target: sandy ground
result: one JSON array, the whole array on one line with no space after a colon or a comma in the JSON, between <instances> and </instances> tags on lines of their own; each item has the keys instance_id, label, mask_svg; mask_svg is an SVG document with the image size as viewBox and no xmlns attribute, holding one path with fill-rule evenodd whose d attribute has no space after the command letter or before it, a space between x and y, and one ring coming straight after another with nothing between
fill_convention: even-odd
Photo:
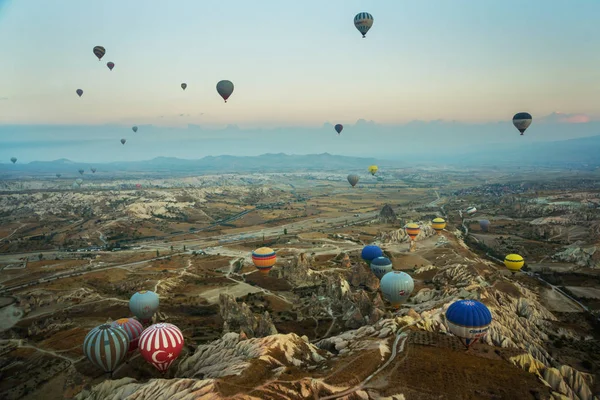
<instances>
[{"instance_id":1,"label":"sandy ground","mask_svg":"<svg viewBox=\"0 0 600 400\"><path fill-rule=\"evenodd\" d=\"M540 288L541 298L542 302L546 307L549 311L560 312L581 312L581 308L563 296L558 292L552 289L544 288Z\"/></svg>"},{"instance_id":2,"label":"sandy ground","mask_svg":"<svg viewBox=\"0 0 600 400\"><path fill-rule=\"evenodd\" d=\"M576 296L580 298L595 299L600 299L600 288L588 287L566 286L566 290L567 289Z\"/></svg>"}]
</instances>

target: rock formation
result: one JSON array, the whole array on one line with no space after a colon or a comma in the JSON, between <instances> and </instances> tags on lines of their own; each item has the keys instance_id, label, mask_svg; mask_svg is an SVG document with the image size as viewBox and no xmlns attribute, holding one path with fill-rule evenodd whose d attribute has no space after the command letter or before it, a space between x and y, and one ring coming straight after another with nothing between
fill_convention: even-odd
<instances>
[{"instance_id":1,"label":"rock formation","mask_svg":"<svg viewBox=\"0 0 600 400\"><path fill-rule=\"evenodd\" d=\"M248 337L262 337L277 334L277 331L267 310L263 315L256 315L252 313L249 306L244 303L237 303L233 296L222 292L219 297L220 313L224 322L223 332L242 332Z\"/></svg>"},{"instance_id":2,"label":"rock formation","mask_svg":"<svg viewBox=\"0 0 600 400\"><path fill-rule=\"evenodd\" d=\"M392 207L388 204L386 204L382 209L380 212L378 219L380 223L388 224L389 223L394 223L397 221L397 217Z\"/></svg>"}]
</instances>

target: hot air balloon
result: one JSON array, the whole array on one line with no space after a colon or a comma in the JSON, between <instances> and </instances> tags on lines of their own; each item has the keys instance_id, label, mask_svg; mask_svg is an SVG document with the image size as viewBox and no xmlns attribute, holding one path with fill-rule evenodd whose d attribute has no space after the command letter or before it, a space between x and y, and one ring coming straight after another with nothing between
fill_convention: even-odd
<instances>
[{"instance_id":1,"label":"hot air balloon","mask_svg":"<svg viewBox=\"0 0 600 400\"><path fill-rule=\"evenodd\" d=\"M228 80L222 80L217 83L216 88L216 89L220 96L224 99L225 103L226 103L228 98L230 97L234 90L234 86L232 82Z\"/></svg>"},{"instance_id":2,"label":"hot air balloon","mask_svg":"<svg viewBox=\"0 0 600 400\"><path fill-rule=\"evenodd\" d=\"M259 272L267 274L271 269L276 262L276 254L274 250L268 247L262 247L257 249L252 252L252 259L254 264L259 271Z\"/></svg>"},{"instance_id":3,"label":"hot air balloon","mask_svg":"<svg viewBox=\"0 0 600 400\"><path fill-rule=\"evenodd\" d=\"M525 262L522 256L521 256L517 254L509 254L504 258L504 263L506 267L513 275L520 271L522 267L523 267Z\"/></svg>"},{"instance_id":4,"label":"hot air balloon","mask_svg":"<svg viewBox=\"0 0 600 400\"><path fill-rule=\"evenodd\" d=\"M366 12L360 12L355 16L354 20L354 24L357 30L361 33L363 38L365 38L367 33L373 25L374 20L372 15Z\"/></svg>"},{"instance_id":5,"label":"hot air balloon","mask_svg":"<svg viewBox=\"0 0 600 400\"><path fill-rule=\"evenodd\" d=\"M431 225L434 230L440 235L446 226L446 221L442 218L438 217L433 219Z\"/></svg>"},{"instance_id":6,"label":"hot air balloon","mask_svg":"<svg viewBox=\"0 0 600 400\"><path fill-rule=\"evenodd\" d=\"M362 250L361 255L362 259L366 261L367 263L371 263L375 258L383 256L383 252L380 247L379 247L375 245L366 245Z\"/></svg>"},{"instance_id":7,"label":"hot air balloon","mask_svg":"<svg viewBox=\"0 0 600 400\"><path fill-rule=\"evenodd\" d=\"M336 124L334 128L335 130L338 134L338 135L341 134L341 133L343 129L343 125L341 124Z\"/></svg>"},{"instance_id":8,"label":"hot air balloon","mask_svg":"<svg viewBox=\"0 0 600 400\"><path fill-rule=\"evenodd\" d=\"M128 336L125 330L107 324L103 324L94 328L86 335L83 345L83 352L91 363L108 373L112 373L120 364L124 359L127 353L130 344Z\"/></svg>"},{"instance_id":9,"label":"hot air balloon","mask_svg":"<svg viewBox=\"0 0 600 400\"><path fill-rule=\"evenodd\" d=\"M348 182L350 183L352 187L355 187L359 180L359 176L355 174L349 174L347 177Z\"/></svg>"},{"instance_id":10,"label":"hot air balloon","mask_svg":"<svg viewBox=\"0 0 600 400\"><path fill-rule=\"evenodd\" d=\"M480 220L479 223L482 230L482 231L487 232L489 230L490 222L489 220Z\"/></svg>"},{"instance_id":11,"label":"hot air balloon","mask_svg":"<svg viewBox=\"0 0 600 400\"><path fill-rule=\"evenodd\" d=\"M77 89L76 92L79 97L81 97L83 94L83 90L81 89Z\"/></svg>"},{"instance_id":12,"label":"hot air balloon","mask_svg":"<svg viewBox=\"0 0 600 400\"><path fill-rule=\"evenodd\" d=\"M139 319L143 322L145 321L149 321L157 310L159 306L159 298L157 294L151 291L142 290L142 291L137 292L130 298L129 305L130 311Z\"/></svg>"},{"instance_id":13,"label":"hot air balloon","mask_svg":"<svg viewBox=\"0 0 600 400\"><path fill-rule=\"evenodd\" d=\"M181 87L184 91L187 87L187 84L185 83L181 83Z\"/></svg>"},{"instance_id":14,"label":"hot air balloon","mask_svg":"<svg viewBox=\"0 0 600 400\"><path fill-rule=\"evenodd\" d=\"M394 308L398 308L400 304L404 302L408 299L414 288L414 282L410 275L400 271L392 271L387 273L381 278L380 285L381 291L385 299L389 301Z\"/></svg>"},{"instance_id":15,"label":"hot air balloon","mask_svg":"<svg viewBox=\"0 0 600 400\"><path fill-rule=\"evenodd\" d=\"M142 324L134 318L122 318L112 322L111 326L124 329L127 334L129 341L129 345L128 352L132 352L138 348L138 340L144 329Z\"/></svg>"},{"instance_id":16,"label":"hot air balloon","mask_svg":"<svg viewBox=\"0 0 600 400\"><path fill-rule=\"evenodd\" d=\"M126 142L126 139L124 138L123 137L120 141L122 144L123 146Z\"/></svg>"},{"instance_id":17,"label":"hot air balloon","mask_svg":"<svg viewBox=\"0 0 600 400\"><path fill-rule=\"evenodd\" d=\"M485 335L489 329L492 320L492 316L488 308L481 302L474 300L459 300L450 305L445 314L448 328L451 333L458 337L461 342L467 349L479 339Z\"/></svg>"},{"instance_id":18,"label":"hot air balloon","mask_svg":"<svg viewBox=\"0 0 600 400\"><path fill-rule=\"evenodd\" d=\"M161 373L165 373L170 366L178 357L184 345L184 338L180 329L175 325L168 323L158 323L151 326L144 330L139 339L139 345L140 353L146 361L155 366Z\"/></svg>"},{"instance_id":19,"label":"hot air balloon","mask_svg":"<svg viewBox=\"0 0 600 400\"><path fill-rule=\"evenodd\" d=\"M105 54L106 52L105 48L101 46L95 46L93 49L93 53L95 54L99 61L100 61Z\"/></svg>"},{"instance_id":20,"label":"hot air balloon","mask_svg":"<svg viewBox=\"0 0 600 400\"><path fill-rule=\"evenodd\" d=\"M140 189L143 187L141 186L143 185L139 184L134 185L136 186L136 188Z\"/></svg>"},{"instance_id":21,"label":"hot air balloon","mask_svg":"<svg viewBox=\"0 0 600 400\"><path fill-rule=\"evenodd\" d=\"M113 62L109 62L108 61L107 66L109 69L110 70L112 71L115 65Z\"/></svg>"},{"instance_id":22,"label":"hot air balloon","mask_svg":"<svg viewBox=\"0 0 600 400\"><path fill-rule=\"evenodd\" d=\"M75 183L79 186L81 186L83 182L83 179L79 178L78 177L75 181Z\"/></svg>"},{"instance_id":23,"label":"hot air balloon","mask_svg":"<svg viewBox=\"0 0 600 400\"><path fill-rule=\"evenodd\" d=\"M409 251L414 251L415 249L415 241L420 232L420 227L418 224L414 223L409 223L405 225L405 230L406 234L410 237L411 241L410 247Z\"/></svg>"},{"instance_id":24,"label":"hot air balloon","mask_svg":"<svg viewBox=\"0 0 600 400\"><path fill-rule=\"evenodd\" d=\"M474 215L477 211L476 207L472 206L468 208L467 207L466 213L469 215Z\"/></svg>"},{"instance_id":25,"label":"hot air balloon","mask_svg":"<svg viewBox=\"0 0 600 400\"><path fill-rule=\"evenodd\" d=\"M17 162L17 158L15 157L13 157L9 160L14 164Z\"/></svg>"},{"instance_id":26,"label":"hot air balloon","mask_svg":"<svg viewBox=\"0 0 600 400\"><path fill-rule=\"evenodd\" d=\"M98 170L97 169L92 167L91 169L90 167L91 172L94 173Z\"/></svg>"},{"instance_id":27,"label":"hot air balloon","mask_svg":"<svg viewBox=\"0 0 600 400\"><path fill-rule=\"evenodd\" d=\"M368 167L368 168L369 174L370 172L373 176L377 173L378 169L378 166L374 165L372 165Z\"/></svg>"},{"instance_id":28,"label":"hot air balloon","mask_svg":"<svg viewBox=\"0 0 600 400\"><path fill-rule=\"evenodd\" d=\"M84 169L79 169L78 171L82 176L84 173Z\"/></svg>"},{"instance_id":29,"label":"hot air balloon","mask_svg":"<svg viewBox=\"0 0 600 400\"><path fill-rule=\"evenodd\" d=\"M59 173L57 173L56 176L58 178L60 178L62 175Z\"/></svg>"},{"instance_id":30,"label":"hot air balloon","mask_svg":"<svg viewBox=\"0 0 600 400\"><path fill-rule=\"evenodd\" d=\"M377 257L372 260L370 266L371 270L377 278L381 280L384 275L389 272L392 271L393 267L391 260L386 257Z\"/></svg>"},{"instance_id":31,"label":"hot air balloon","mask_svg":"<svg viewBox=\"0 0 600 400\"><path fill-rule=\"evenodd\" d=\"M532 121L532 117L529 113L525 112L519 112L513 116L513 125L518 129L521 134L522 135L523 135L527 128L531 125Z\"/></svg>"},{"instance_id":32,"label":"hot air balloon","mask_svg":"<svg viewBox=\"0 0 600 400\"><path fill-rule=\"evenodd\" d=\"M132 130L134 133L138 131L138 127L137 126L133 126L132 129Z\"/></svg>"}]
</instances>

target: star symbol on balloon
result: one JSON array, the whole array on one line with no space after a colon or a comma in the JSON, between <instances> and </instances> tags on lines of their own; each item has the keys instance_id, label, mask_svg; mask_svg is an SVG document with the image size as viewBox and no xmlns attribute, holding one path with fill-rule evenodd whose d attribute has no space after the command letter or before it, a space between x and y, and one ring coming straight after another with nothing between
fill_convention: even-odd
<instances>
[{"instance_id":1,"label":"star symbol on balloon","mask_svg":"<svg viewBox=\"0 0 600 400\"><path fill-rule=\"evenodd\" d=\"M170 352L168 355L168 358L172 358L173 356L172 352L171 354Z\"/></svg>"}]
</instances>

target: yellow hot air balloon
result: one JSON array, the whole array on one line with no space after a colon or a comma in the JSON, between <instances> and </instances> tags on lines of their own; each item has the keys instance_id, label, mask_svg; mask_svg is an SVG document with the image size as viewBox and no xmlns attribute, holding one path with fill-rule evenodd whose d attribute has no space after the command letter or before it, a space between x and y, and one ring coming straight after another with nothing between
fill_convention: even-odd
<instances>
[{"instance_id":1,"label":"yellow hot air balloon","mask_svg":"<svg viewBox=\"0 0 600 400\"><path fill-rule=\"evenodd\" d=\"M415 241L420 232L420 227L418 224L414 223L409 223L405 225L405 230L406 234L410 237L411 241L410 247L409 251L414 251L415 249Z\"/></svg>"},{"instance_id":2,"label":"yellow hot air balloon","mask_svg":"<svg viewBox=\"0 0 600 400\"><path fill-rule=\"evenodd\" d=\"M437 235L441 235L441 233L444 229L446 226L446 221L442 218L438 217L433 219L431 225L434 230L439 234Z\"/></svg>"},{"instance_id":3,"label":"yellow hot air balloon","mask_svg":"<svg viewBox=\"0 0 600 400\"><path fill-rule=\"evenodd\" d=\"M514 274L519 271L520 271L522 267L523 267L525 262L522 256L521 256L517 254L509 254L504 258L504 263L507 269Z\"/></svg>"},{"instance_id":4,"label":"yellow hot air balloon","mask_svg":"<svg viewBox=\"0 0 600 400\"><path fill-rule=\"evenodd\" d=\"M378 166L374 165L372 165L368 167L368 171L374 176L377 172L378 170Z\"/></svg>"},{"instance_id":5,"label":"yellow hot air balloon","mask_svg":"<svg viewBox=\"0 0 600 400\"><path fill-rule=\"evenodd\" d=\"M252 252L252 259L254 264L259 271L266 274L268 273L276 262L276 254L274 250L268 247L262 247L257 249Z\"/></svg>"}]
</instances>

